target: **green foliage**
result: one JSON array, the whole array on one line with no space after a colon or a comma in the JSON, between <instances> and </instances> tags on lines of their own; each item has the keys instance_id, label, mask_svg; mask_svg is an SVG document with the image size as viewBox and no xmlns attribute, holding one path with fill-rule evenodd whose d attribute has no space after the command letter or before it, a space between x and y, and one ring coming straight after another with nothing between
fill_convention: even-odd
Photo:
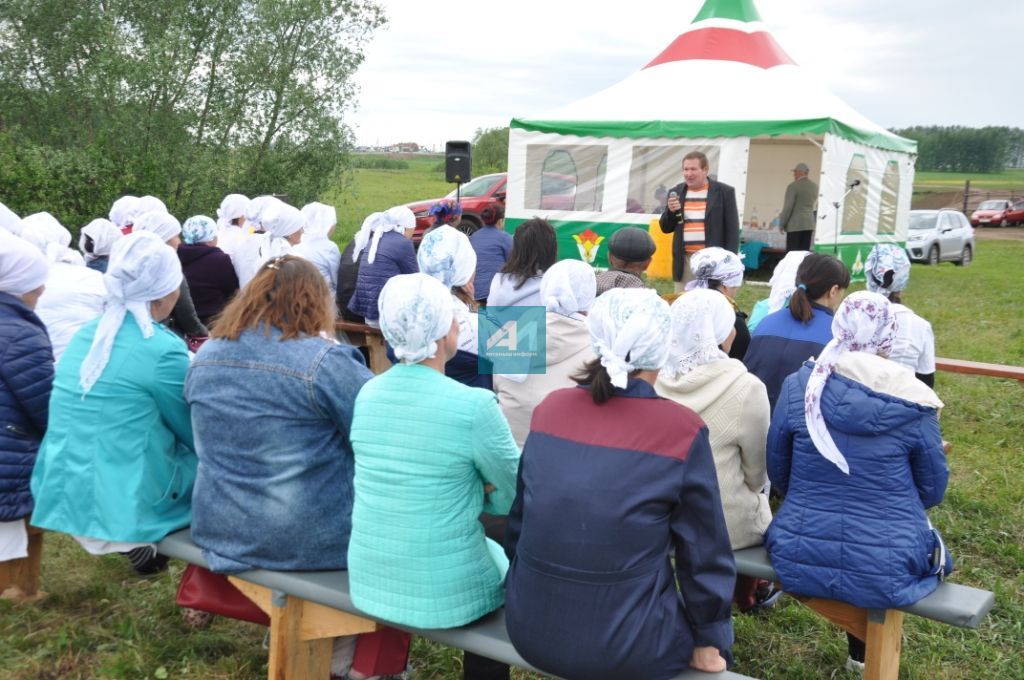
<instances>
[{"instance_id":1,"label":"green foliage","mask_svg":"<svg viewBox=\"0 0 1024 680\"><path fill-rule=\"evenodd\" d=\"M472 153L473 173L474 177L497 172L507 172L508 162L509 127L484 129L479 127L474 134Z\"/></svg>"},{"instance_id":2,"label":"green foliage","mask_svg":"<svg viewBox=\"0 0 1024 680\"><path fill-rule=\"evenodd\" d=\"M5 202L22 215L42 205L73 227L107 211L112 200L122 193L157 194L178 216L213 210L225 193L284 193L300 204L338 181L351 140L343 117L353 97L351 78L362 59L362 48L372 30L384 22L382 10L370 0L165 0L155 3L132 0L11 0L0 5L4 44L0 64L0 154L30 159L29 168L4 169Z\"/></svg>"},{"instance_id":3,"label":"green foliage","mask_svg":"<svg viewBox=\"0 0 1024 680\"><path fill-rule=\"evenodd\" d=\"M352 167L360 169L404 170L409 170L409 162L399 159L375 156L360 155L352 157Z\"/></svg>"},{"instance_id":4,"label":"green foliage","mask_svg":"<svg viewBox=\"0 0 1024 680\"><path fill-rule=\"evenodd\" d=\"M917 167L922 170L989 173L1003 170L1010 161L1019 161L1024 147L1024 130L1019 128L999 127L971 128L956 126L943 127L935 126L919 126L894 130L896 134L918 141L918 152Z\"/></svg>"}]
</instances>

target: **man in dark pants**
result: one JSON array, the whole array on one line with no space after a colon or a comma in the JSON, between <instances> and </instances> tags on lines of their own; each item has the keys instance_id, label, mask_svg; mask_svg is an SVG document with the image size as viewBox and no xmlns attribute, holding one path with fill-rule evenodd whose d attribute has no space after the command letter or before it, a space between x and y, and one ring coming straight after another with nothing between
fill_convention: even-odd
<instances>
[{"instance_id":1,"label":"man in dark pants","mask_svg":"<svg viewBox=\"0 0 1024 680\"><path fill-rule=\"evenodd\" d=\"M673 259L673 278L676 292L681 292L687 282L693 278L688 263L691 254L706 247L717 246L738 253L739 243L739 220L734 187L708 178L708 159L704 153L693 151L684 156L682 167L684 181L670 190L666 208L659 221L663 233L673 233L672 255Z\"/></svg>"},{"instance_id":2,"label":"man in dark pants","mask_svg":"<svg viewBox=\"0 0 1024 680\"><path fill-rule=\"evenodd\" d=\"M811 250L815 225L815 207L818 197L818 185L808 178L809 168L806 164L801 162L792 169L794 180L787 187L782 211L780 215L780 228L786 235L786 252Z\"/></svg>"}]
</instances>

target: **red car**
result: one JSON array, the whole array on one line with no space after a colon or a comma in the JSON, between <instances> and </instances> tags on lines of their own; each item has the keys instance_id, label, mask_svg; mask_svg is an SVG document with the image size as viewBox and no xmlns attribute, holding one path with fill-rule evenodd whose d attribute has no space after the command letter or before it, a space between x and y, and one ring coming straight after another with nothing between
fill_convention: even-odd
<instances>
[{"instance_id":1,"label":"red car","mask_svg":"<svg viewBox=\"0 0 1024 680\"><path fill-rule=\"evenodd\" d=\"M996 226L1005 227L1010 226L1011 222L1009 215L1011 211L1011 201L1001 199L997 200L989 200L983 201L973 213L969 219L973 227L988 226Z\"/></svg>"},{"instance_id":2,"label":"red car","mask_svg":"<svg viewBox=\"0 0 1024 680\"><path fill-rule=\"evenodd\" d=\"M1024 201L1018 201L1012 205L1006 214L1006 219L1009 224L1019 226L1024 225Z\"/></svg>"},{"instance_id":3,"label":"red car","mask_svg":"<svg viewBox=\"0 0 1024 680\"><path fill-rule=\"evenodd\" d=\"M497 204L504 206L507 188L507 173L496 173L475 178L461 187L461 202L462 212L461 221L457 223L458 228L467 234L471 234L483 225L480 213L486 207ZM540 199L540 209L546 211L573 210L576 196L576 177L550 172L543 172ZM414 213L416 220L413 242L418 246L424 231L433 224L433 217L429 214L431 208L440 201L450 199L454 202L457 192L453 190L445 197L406 204Z\"/></svg>"},{"instance_id":4,"label":"red car","mask_svg":"<svg viewBox=\"0 0 1024 680\"><path fill-rule=\"evenodd\" d=\"M457 226L469 235L484 224L480 217L481 211L486 207L498 204L504 207L507 179L506 173L496 173L475 178L461 187L461 200L462 214L461 221ZM416 218L416 225L412 242L418 245L424 232L433 222L433 217L429 215L430 208L443 199L456 199L456 191L452 190L446 197L406 204L413 212Z\"/></svg>"}]
</instances>

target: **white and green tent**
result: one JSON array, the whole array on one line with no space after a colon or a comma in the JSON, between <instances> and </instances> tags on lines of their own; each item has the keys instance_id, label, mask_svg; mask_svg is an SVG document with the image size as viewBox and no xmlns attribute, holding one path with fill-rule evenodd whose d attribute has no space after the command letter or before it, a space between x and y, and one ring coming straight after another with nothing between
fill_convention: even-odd
<instances>
[{"instance_id":1,"label":"white and green tent","mask_svg":"<svg viewBox=\"0 0 1024 680\"><path fill-rule=\"evenodd\" d=\"M606 263L602 242L621 225L647 226L658 211L655 190L681 182L681 158L692 149L707 153L713 177L735 187L744 236L756 240L771 233L751 231L754 224L766 228L779 211L795 163L806 162L820 188L815 249L831 253L835 247L856 275L873 242L905 242L913 182L916 142L899 137L864 117L825 89L821 82L792 61L767 30L751 0L707 0L688 29L640 71L604 90L539 118L511 120L508 190L506 200L507 224L511 230L531 216L544 216L557 227L561 257L581 257L603 267ZM859 180L859 185L847 195L847 187Z\"/></svg>"}]
</instances>

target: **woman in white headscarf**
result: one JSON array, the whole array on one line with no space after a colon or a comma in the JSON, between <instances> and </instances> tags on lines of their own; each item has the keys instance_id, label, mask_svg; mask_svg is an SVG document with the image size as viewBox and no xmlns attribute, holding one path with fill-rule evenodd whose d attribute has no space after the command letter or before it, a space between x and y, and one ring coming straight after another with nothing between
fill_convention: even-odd
<instances>
[{"instance_id":1,"label":"woman in white headscarf","mask_svg":"<svg viewBox=\"0 0 1024 680\"><path fill-rule=\"evenodd\" d=\"M658 396L653 386L667 359L671 321L668 305L652 290L614 288L598 297L586 318L597 359L587 364L580 378L581 386L554 391L535 409L520 464L517 494L508 518L505 545L511 564L506 581L506 624L511 641L523 658L543 671L562 677L609 677L609 668L622 678L670 678L691 666L708 672L725 670L732 641L731 601L736 573L705 425L691 410Z\"/></svg>"},{"instance_id":2,"label":"woman in white headscarf","mask_svg":"<svg viewBox=\"0 0 1024 680\"><path fill-rule=\"evenodd\" d=\"M594 302L596 294L596 279L593 267L579 260L564 260L554 264L544 273L540 286L540 296L546 307L543 329L545 340L543 363L531 367L531 373L518 375L498 374L494 376L494 389L497 394L502 411L508 420L517 444L522 448L529 430L530 420L535 407L554 390L575 385L572 376L578 373L584 364L595 358L586 321L586 315Z\"/></svg>"},{"instance_id":3,"label":"woman in white headscarf","mask_svg":"<svg viewBox=\"0 0 1024 680\"><path fill-rule=\"evenodd\" d=\"M351 243L351 261L358 264L355 286L346 308L354 315L364 320L369 326L377 326L379 315L378 298L383 287L394 275L414 273L418 271L416 252L411 240L415 227L415 218L408 208L401 206L368 215Z\"/></svg>"},{"instance_id":4,"label":"woman in white headscarf","mask_svg":"<svg viewBox=\"0 0 1024 680\"><path fill-rule=\"evenodd\" d=\"M750 332L746 325L747 314L741 311L735 301L735 297L743 283L744 265L737 254L720 247L709 247L691 255L690 266L695 279L686 284L686 290L707 289L716 291L725 296L734 309L736 335L728 352L729 357L743 360L750 342Z\"/></svg>"},{"instance_id":5,"label":"woman in white headscarf","mask_svg":"<svg viewBox=\"0 0 1024 680\"><path fill-rule=\"evenodd\" d=\"M355 456L355 497L348 553L349 582L353 602L363 611L384 620L421 628L451 628L465 625L500 607L504 597L503 580L507 563L499 545L487 539L478 518L482 512L505 515L515 493L515 473L520 455L492 392L465 386L445 376L443 367L458 349L458 325L453 313L450 288L424 273L392 276L379 295L379 327L400 362L364 385L357 395L350 436ZM467 652L465 667L467 678L478 659ZM416 592L415 598L394 598L395 592Z\"/></svg>"},{"instance_id":6,"label":"woman in white headscarf","mask_svg":"<svg viewBox=\"0 0 1024 680\"><path fill-rule=\"evenodd\" d=\"M140 198L130 195L125 195L115 200L112 205L108 215L111 222L125 234L131 233L136 214L140 214L139 205Z\"/></svg>"},{"instance_id":7,"label":"woman in white headscarf","mask_svg":"<svg viewBox=\"0 0 1024 680\"><path fill-rule=\"evenodd\" d=\"M200 321L207 327L216 315L220 313L239 289L238 280L230 257L220 249L216 223L209 216L197 215L187 219L182 226L182 244L177 248L178 257L182 264L183 274Z\"/></svg>"},{"instance_id":8,"label":"woman in white headscarf","mask_svg":"<svg viewBox=\"0 0 1024 680\"><path fill-rule=\"evenodd\" d=\"M217 240L218 246L222 251L231 256L235 253L250 234L245 225L246 219L246 213L250 204L250 200L242 194L230 194L225 196L217 210Z\"/></svg>"},{"instance_id":9,"label":"woman in white headscarf","mask_svg":"<svg viewBox=\"0 0 1024 680\"><path fill-rule=\"evenodd\" d=\"M765 488L767 484L765 446L769 423L769 404L765 387L739 360L728 357L728 350L735 337L735 313L725 296L707 289L697 289L683 295L672 304L672 334L668 363L659 376L655 387L659 394L693 410L707 425L732 550L760 544L772 517ZM740 576L735 593L737 603L742 610L771 606L781 593L768 582Z\"/></svg>"},{"instance_id":10,"label":"woman in white headscarf","mask_svg":"<svg viewBox=\"0 0 1024 680\"><path fill-rule=\"evenodd\" d=\"M48 278L49 264L38 249L0 228L0 422L4 423L0 431L0 562L28 559L29 552L41 549L41 538L35 538L30 545L25 519L33 512L33 502L29 485L35 455L46 429L48 408L54 373L51 345L44 323L32 312ZM18 585L0 581L0 592L4 592L4 598L17 600L35 595L35 593L7 589ZM10 564L0 572L11 575L20 565Z\"/></svg>"},{"instance_id":11,"label":"woman in white headscarf","mask_svg":"<svg viewBox=\"0 0 1024 680\"><path fill-rule=\"evenodd\" d=\"M768 315L778 311L788 304L789 300L796 288L796 274L801 262L811 252L807 251L789 251L775 267L772 276L769 281L770 289L769 297L758 301L754 306L747 322L748 330L753 333L761 321Z\"/></svg>"},{"instance_id":12,"label":"woman in white headscarf","mask_svg":"<svg viewBox=\"0 0 1024 680\"><path fill-rule=\"evenodd\" d=\"M174 307L167 320L167 328L184 338L206 338L210 332L199 318L187 279L182 278L180 294ZM176 252L182 242L181 238L182 228L180 222L173 216L163 211L155 210L137 215L133 227L134 232L151 232L157 236Z\"/></svg>"},{"instance_id":13,"label":"woman in white headscarf","mask_svg":"<svg viewBox=\"0 0 1024 680\"><path fill-rule=\"evenodd\" d=\"M157 555L154 544L170 532L190 524L191 490L197 464L188 407L182 395L188 359L184 343L159 323L169 315L179 295L182 276L177 256L158 236L137 231L116 243L104 280L108 293L104 314L78 331L57 367L47 429L32 474L32 492L36 502L33 525L72 534L90 554L125 553L139 573L151 573L165 567L167 559Z\"/></svg>"},{"instance_id":14,"label":"woman in white headscarf","mask_svg":"<svg viewBox=\"0 0 1024 680\"><path fill-rule=\"evenodd\" d=\"M299 210L277 199L273 199L264 205L260 213L260 224L266 232L249 237L243 246L238 250L233 260L240 286L244 287L255 275L264 263L274 258L290 254L294 246L300 242L305 224L305 218Z\"/></svg>"},{"instance_id":15,"label":"woman in white headscarf","mask_svg":"<svg viewBox=\"0 0 1024 680\"><path fill-rule=\"evenodd\" d=\"M301 211L306 221L301 240L292 253L310 261L324 277L333 296L337 290L341 254L337 245L330 238L337 222L337 216L335 207L315 202L305 205Z\"/></svg>"},{"instance_id":16,"label":"woman in white headscarf","mask_svg":"<svg viewBox=\"0 0 1024 680\"><path fill-rule=\"evenodd\" d=\"M451 291L456 310L456 319L459 324L459 350L474 355L478 354L478 328L475 297L473 288L477 260L475 251L466 235L449 225L441 225L423 237L417 255L417 261L421 272L439 280Z\"/></svg>"},{"instance_id":17,"label":"woman in white headscarf","mask_svg":"<svg viewBox=\"0 0 1024 680\"><path fill-rule=\"evenodd\" d=\"M113 246L124 234L109 220L102 218L97 218L81 229L79 239L79 248L86 260L86 266L101 273L106 271L110 253Z\"/></svg>"},{"instance_id":18,"label":"woman in white headscarf","mask_svg":"<svg viewBox=\"0 0 1024 680\"><path fill-rule=\"evenodd\" d=\"M81 255L67 247L71 240L71 234L50 213L37 213L26 218L22 238L37 247L51 264L45 290L35 306L35 313L46 325L52 344L55 359L59 360L66 346L81 326L101 313L106 293L101 273L85 266Z\"/></svg>"},{"instance_id":19,"label":"woman in white headscarf","mask_svg":"<svg viewBox=\"0 0 1024 680\"><path fill-rule=\"evenodd\" d=\"M85 261L81 254L71 249L72 235L54 216L47 212L40 212L22 218L22 238L37 246L44 254L51 264L59 262L75 265L84 265Z\"/></svg>"},{"instance_id":20,"label":"woman in white headscarf","mask_svg":"<svg viewBox=\"0 0 1024 680\"><path fill-rule=\"evenodd\" d=\"M869 609L900 609L930 594L953 565L940 538L932 528L925 510L942 501L949 475L937 416L943 402L906 367L885 358L893 347L898 324L889 301L874 292L856 292L844 299L832 322L833 337L813 363L809 362L785 380L776 405L768 437L767 462L772 486L786 498L766 534L765 543L783 588L796 594L838 600ZM863 662L863 644L850 638L851 661Z\"/></svg>"}]
</instances>

